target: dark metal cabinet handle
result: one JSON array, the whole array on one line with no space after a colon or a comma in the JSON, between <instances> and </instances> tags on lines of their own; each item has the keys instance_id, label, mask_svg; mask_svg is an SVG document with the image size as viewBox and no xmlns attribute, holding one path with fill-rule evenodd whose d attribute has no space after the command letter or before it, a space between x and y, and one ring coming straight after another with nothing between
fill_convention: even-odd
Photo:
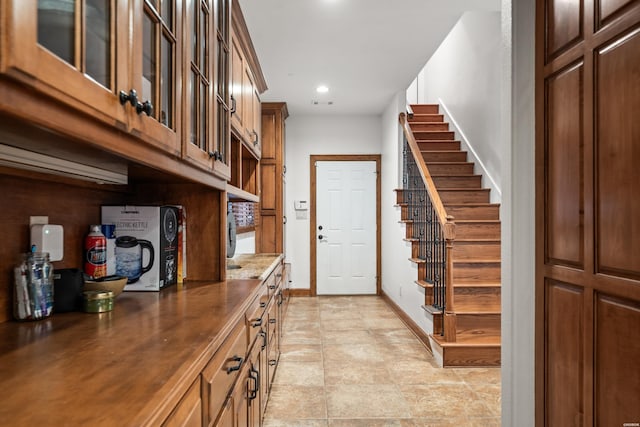
<instances>
[{"instance_id":1,"label":"dark metal cabinet handle","mask_svg":"<svg viewBox=\"0 0 640 427\"><path fill-rule=\"evenodd\" d=\"M228 366L226 370L227 374L233 373L232 372L240 370L241 367L243 362L244 362L244 358L240 357L241 356L234 355L229 361L237 362L237 365L229 367Z\"/></svg>"},{"instance_id":2,"label":"dark metal cabinet handle","mask_svg":"<svg viewBox=\"0 0 640 427\"><path fill-rule=\"evenodd\" d=\"M148 100L147 100L142 103L137 102L136 107L136 111L139 115L144 112L147 116L152 116L154 111L152 103Z\"/></svg>"},{"instance_id":3,"label":"dark metal cabinet handle","mask_svg":"<svg viewBox=\"0 0 640 427\"><path fill-rule=\"evenodd\" d=\"M258 371L252 368L249 372L249 380L253 381L254 383L254 387L248 389L248 396L249 400L253 400L257 398L260 385L260 375Z\"/></svg>"},{"instance_id":4,"label":"dark metal cabinet handle","mask_svg":"<svg viewBox=\"0 0 640 427\"><path fill-rule=\"evenodd\" d=\"M231 106L232 104L230 111L231 114L235 114L237 111L237 106L235 97L232 94L231 96Z\"/></svg>"},{"instance_id":5,"label":"dark metal cabinet handle","mask_svg":"<svg viewBox=\"0 0 640 427\"><path fill-rule=\"evenodd\" d=\"M223 159L222 155L219 151L215 150L217 151L210 151L208 152L209 158L214 158L212 159L217 160L222 161Z\"/></svg>"},{"instance_id":6,"label":"dark metal cabinet handle","mask_svg":"<svg viewBox=\"0 0 640 427\"><path fill-rule=\"evenodd\" d=\"M263 343L261 347L261 350L265 350L267 346L267 336L266 332L262 331L258 334L262 337L263 341Z\"/></svg>"},{"instance_id":7,"label":"dark metal cabinet handle","mask_svg":"<svg viewBox=\"0 0 640 427\"><path fill-rule=\"evenodd\" d=\"M120 91L119 95L119 99L122 106L128 102L134 107L138 104L138 100L137 93L134 89L131 89L128 93L124 91Z\"/></svg>"},{"instance_id":8,"label":"dark metal cabinet handle","mask_svg":"<svg viewBox=\"0 0 640 427\"><path fill-rule=\"evenodd\" d=\"M274 290L276 289L276 285L269 285L269 289Z\"/></svg>"},{"instance_id":9,"label":"dark metal cabinet handle","mask_svg":"<svg viewBox=\"0 0 640 427\"><path fill-rule=\"evenodd\" d=\"M252 133L255 137L254 142L253 140L253 145L256 146L258 145L259 141L259 136L257 132L256 131L252 131Z\"/></svg>"},{"instance_id":10,"label":"dark metal cabinet handle","mask_svg":"<svg viewBox=\"0 0 640 427\"><path fill-rule=\"evenodd\" d=\"M265 308L267 304L266 302L260 302L259 305L261 308Z\"/></svg>"},{"instance_id":11,"label":"dark metal cabinet handle","mask_svg":"<svg viewBox=\"0 0 640 427\"><path fill-rule=\"evenodd\" d=\"M269 360L269 366L275 366L277 363L278 362L274 359L270 359L272 360Z\"/></svg>"},{"instance_id":12,"label":"dark metal cabinet handle","mask_svg":"<svg viewBox=\"0 0 640 427\"><path fill-rule=\"evenodd\" d=\"M274 319L270 319L269 322L269 323L274 324L276 323L277 319L273 318Z\"/></svg>"},{"instance_id":13,"label":"dark metal cabinet handle","mask_svg":"<svg viewBox=\"0 0 640 427\"><path fill-rule=\"evenodd\" d=\"M260 318L258 319L253 319L251 325L251 326L255 328L258 327L262 326L263 320L264 319Z\"/></svg>"}]
</instances>

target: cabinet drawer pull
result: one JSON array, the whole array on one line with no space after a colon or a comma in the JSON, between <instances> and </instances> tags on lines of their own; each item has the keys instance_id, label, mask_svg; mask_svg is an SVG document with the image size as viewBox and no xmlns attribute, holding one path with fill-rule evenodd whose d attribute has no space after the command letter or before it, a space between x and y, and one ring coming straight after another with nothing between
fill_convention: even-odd
<instances>
[{"instance_id":1,"label":"cabinet drawer pull","mask_svg":"<svg viewBox=\"0 0 640 427\"><path fill-rule=\"evenodd\" d=\"M266 302L260 302L259 305L261 308L265 308L267 304Z\"/></svg>"},{"instance_id":2,"label":"cabinet drawer pull","mask_svg":"<svg viewBox=\"0 0 640 427\"><path fill-rule=\"evenodd\" d=\"M269 289L274 290L276 289L276 285L269 285Z\"/></svg>"},{"instance_id":3,"label":"cabinet drawer pull","mask_svg":"<svg viewBox=\"0 0 640 427\"><path fill-rule=\"evenodd\" d=\"M260 386L260 375L258 371L252 368L249 372L249 380L252 380L254 383L254 387L248 389L248 396L249 400L253 400L258 397L258 393Z\"/></svg>"},{"instance_id":4,"label":"cabinet drawer pull","mask_svg":"<svg viewBox=\"0 0 640 427\"><path fill-rule=\"evenodd\" d=\"M230 96L231 100L231 105L230 114L235 114L237 111L236 99L235 98L233 95Z\"/></svg>"},{"instance_id":5,"label":"cabinet drawer pull","mask_svg":"<svg viewBox=\"0 0 640 427\"><path fill-rule=\"evenodd\" d=\"M233 373L232 372L240 370L241 367L243 362L244 362L244 358L236 355L233 356L233 357L228 360L230 361L237 362L237 365L229 367L228 366L226 370L227 374Z\"/></svg>"},{"instance_id":6,"label":"cabinet drawer pull","mask_svg":"<svg viewBox=\"0 0 640 427\"><path fill-rule=\"evenodd\" d=\"M255 328L258 327L262 326L263 320L264 319L260 318L258 319L253 319L251 323L251 326Z\"/></svg>"},{"instance_id":7,"label":"cabinet drawer pull","mask_svg":"<svg viewBox=\"0 0 640 427\"><path fill-rule=\"evenodd\" d=\"M269 360L269 366L275 366L277 363L278 362L274 359L270 359L272 360Z\"/></svg>"},{"instance_id":8,"label":"cabinet drawer pull","mask_svg":"<svg viewBox=\"0 0 640 427\"><path fill-rule=\"evenodd\" d=\"M138 100L137 93L134 89L130 89L129 93L121 90L119 94L119 99L122 106L128 102L134 107L138 104Z\"/></svg>"},{"instance_id":9,"label":"cabinet drawer pull","mask_svg":"<svg viewBox=\"0 0 640 427\"><path fill-rule=\"evenodd\" d=\"M267 334L263 331L262 330L259 334L262 338L263 339L263 343L261 347L261 350L265 350L267 346Z\"/></svg>"},{"instance_id":10,"label":"cabinet drawer pull","mask_svg":"<svg viewBox=\"0 0 640 427\"><path fill-rule=\"evenodd\" d=\"M152 116L153 114L154 109L152 103L148 100L147 100L142 103L138 102L136 105L136 111L138 115L139 115L144 112L147 116Z\"/></svg>"},{"instance_id":11,"label":"cabinet drawer pull","mask_svg":"<svg viewBox=\"0 0 640 427\"><path fill-rule=\"evenodd\" d=\"M274 319L269 319L269 323L274 324L276 323L277 319L273 318Z\"/></svg>"}]
</instances>

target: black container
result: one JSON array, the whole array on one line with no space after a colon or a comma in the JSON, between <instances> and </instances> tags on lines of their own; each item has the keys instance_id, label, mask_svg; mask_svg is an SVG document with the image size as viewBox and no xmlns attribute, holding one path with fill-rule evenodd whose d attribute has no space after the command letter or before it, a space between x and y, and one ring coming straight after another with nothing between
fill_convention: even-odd
<instances>
[{"instance_id":1,"label":"black container","mask_svg":"<svg viewBox=\"0 0 640 427\"><path fill-rule=\"evenodd\" d=\"M84 280L82 271L79 269L72 268L68 269L60 269L54 270L54 313L76 311L82 311L83 303L83 294Z\"/></svg>"}]
</instances>

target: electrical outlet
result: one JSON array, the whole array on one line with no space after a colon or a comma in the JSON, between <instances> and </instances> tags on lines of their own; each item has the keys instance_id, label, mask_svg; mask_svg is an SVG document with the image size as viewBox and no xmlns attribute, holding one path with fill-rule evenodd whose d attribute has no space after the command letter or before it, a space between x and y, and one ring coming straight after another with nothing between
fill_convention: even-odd
<instances>
[{"instance_id":1,"label":"electrical outlet","mask_svg":"<svg viewBox=\"0 0 640 427\"><path fill-rule=\"evenodd\" d=\"M48 216L30 216L30 220L29 224L30 226L38 224L48 225Z\"/></svg>"}]
</instances>

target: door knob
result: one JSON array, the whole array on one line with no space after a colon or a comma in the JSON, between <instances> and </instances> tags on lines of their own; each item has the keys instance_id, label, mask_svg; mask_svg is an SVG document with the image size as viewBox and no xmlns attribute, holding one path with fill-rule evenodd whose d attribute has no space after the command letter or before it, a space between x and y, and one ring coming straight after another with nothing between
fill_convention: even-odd
<instances>
[{"instance_id":1,"label":"door knob","mask_svg":"<svg viewBox=\"0 0 640 427\"><path fill-rule=\"evenodd\" d=\"M320 241L321 240L323 239L323 235L319 235L318 237Z\"/></svg>"}]
</instances>

